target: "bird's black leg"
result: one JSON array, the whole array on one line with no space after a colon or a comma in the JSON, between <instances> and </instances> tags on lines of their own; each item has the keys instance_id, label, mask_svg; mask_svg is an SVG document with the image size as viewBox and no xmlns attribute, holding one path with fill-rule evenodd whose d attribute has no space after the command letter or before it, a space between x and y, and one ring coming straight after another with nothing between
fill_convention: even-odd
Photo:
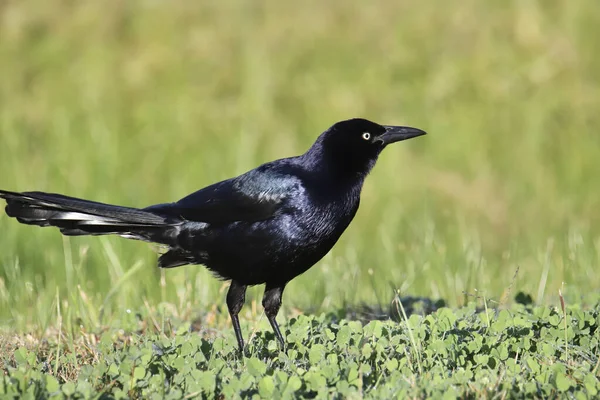
<instances>
[{"instance_id":1,"label":"bird's black leg","mask_svg":"<svg viewBox=\"0 0 600 400\"><path fill-rule=\"evenodd\" d=\"M235 333L240 351L243 355L244 347L244 341L241 330L238 315L244 303L247 286L239 283L232 279L232 281L228 291L226 300Z\"/></svg>"},{"instance_id":2,"label":"bird's black leg","mask_svg":"<svg viewBox=\"0 0 600 400\"><path fill-rule=\"evenodd\" d=\"M282 348L285 348L285 342L276 320L276 317L280 308L282 300L282 296L285 285L271 285L267 283L263 297L262 304L265 310L265 313L274 331L276 337L280 343Z\"/></svg>"}]
</instances>

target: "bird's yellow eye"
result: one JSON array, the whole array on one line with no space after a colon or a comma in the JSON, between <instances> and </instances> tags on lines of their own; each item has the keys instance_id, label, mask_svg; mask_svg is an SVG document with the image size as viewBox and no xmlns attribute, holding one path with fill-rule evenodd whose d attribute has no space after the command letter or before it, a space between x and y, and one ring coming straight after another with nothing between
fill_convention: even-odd
<instances>
[{"instance_id":1,"label":"bird's yellow eye","mask_svg":"<svg viewBox=\"0 0 600 400\"><path fill-rule=\"evenodd\" d=\"M370 140L371 136L372 135L368 132L364 132L362 135L362 138L365 140Z\"/></svg>"}]
</instances>

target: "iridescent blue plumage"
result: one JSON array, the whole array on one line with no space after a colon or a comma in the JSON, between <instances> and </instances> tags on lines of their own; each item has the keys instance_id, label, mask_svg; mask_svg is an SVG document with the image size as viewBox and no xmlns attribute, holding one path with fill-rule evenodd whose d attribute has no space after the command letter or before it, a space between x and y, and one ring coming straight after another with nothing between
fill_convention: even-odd
<instances>
[{"instance_id":1,"label":"iridescent blue plumage","mask_svg":"<svg viewBox=\"0 0 600 400\"><path fill-rule=\"evenodd\" d=\"M169 248L159 259L159 266L167 268L190 264L203 264L220 277L231 281L227 303L240 349L244 346L238 318L248 285L266 284L263 304L267 316L282 346L284 342L275 318L280 307L283 290L288 282L314 265L331 249L351 222L358 209L364 180L373 167L385 145L425 134L416 128L384 126L362 119L352 119L335 124L321 135L307 152L299 156L272 161L237 177L214 184L193 193L176 202L160 204L141 209L109 205L60 195L37 192L16 193L0 190L0 196L7 200L6 213L23 223L41 226L57 226L65 235L93 235L116 234L125 237L159 243Z\"/></svg>"}]
</instances>

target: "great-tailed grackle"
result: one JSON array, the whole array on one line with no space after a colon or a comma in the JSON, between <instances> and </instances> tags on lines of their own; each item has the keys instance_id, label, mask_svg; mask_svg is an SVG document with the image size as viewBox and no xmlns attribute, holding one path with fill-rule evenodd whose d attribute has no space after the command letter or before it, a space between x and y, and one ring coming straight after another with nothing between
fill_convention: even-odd
<instances>
[{"instance_id":1,"label":"great-tailed grackle","mask_svg":"<svg viewBox=\"0 0 600 400\"><path fill-rule=\"evenodd\" d=\"M111 234L165 245L169 249L157 259L159 267L169 268L190 264L202 264L224 280L232 280L226 300L240 350L245 348L238 317L245 300L247 285L266 284L262 305L279 342L284 346L284 340L276 321L284 288L289 281L309 269L330 250L350 223L357 211L364 180L374 165L380 153L388 144L423 135L424 131L415 128L395 126L382 126L364 119L352 119L336 123L324 132L304 154L267 163L240 176L211 185L173 203L160 204L141 209L111 205L55 194L36 192L19 193L0 190L0 197L7 200L6 213L24 224L58 227L63 235L100 235Z\"/></svg>"}]
</instances>

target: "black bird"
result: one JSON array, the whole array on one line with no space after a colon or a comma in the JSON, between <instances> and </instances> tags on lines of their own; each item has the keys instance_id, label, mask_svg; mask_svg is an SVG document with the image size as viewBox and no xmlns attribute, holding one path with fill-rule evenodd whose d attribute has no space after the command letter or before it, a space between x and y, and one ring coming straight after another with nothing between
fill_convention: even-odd
<instances>
[{"instance_id":1,"label":"black bird","mask_svg":"<svg viewBox=\"0 0 600 400\"><path fill-rule=\"evenodd\" d=\"M240 176L211 185L173 203L160 204L141 209L112 205L44 192L13 192L0 190L0 197L7 200L6 213L24 224L58 227L63 235L104 235L109 234L166 245L168 250L157 259L160 268L169 268L190 264L203 264L220 278L231 281L226 301L240 350L245 348L238 315L244 303L246 290L249 285L267 284L262 302L267 317L280 344L284 347L284 340L276 321L285 286L289 281L306 271L327 254L353 219L358 209L363 182L383 149L389 144L426 134L422 130L410 127L384 126L362 119L350 119L335 124L319 136L315 143L303 155L269 162Z\"/></svg>"}]
</instances>

